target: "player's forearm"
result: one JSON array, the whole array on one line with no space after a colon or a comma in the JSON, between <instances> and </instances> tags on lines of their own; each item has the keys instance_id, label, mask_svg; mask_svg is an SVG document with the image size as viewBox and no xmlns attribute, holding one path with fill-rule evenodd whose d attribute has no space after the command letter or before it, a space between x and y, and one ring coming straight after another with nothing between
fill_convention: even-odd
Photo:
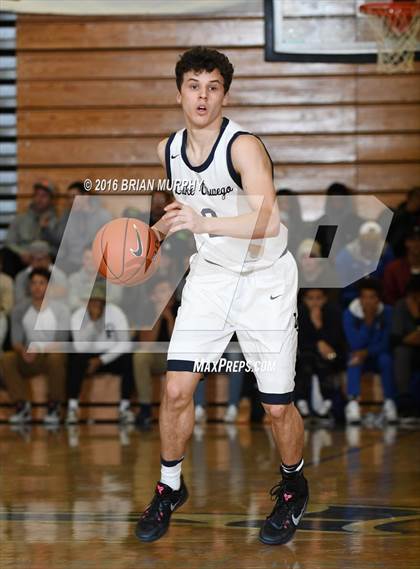
<instances>
[{"instance_id":1,"label":"player's forearm","mask_svg":"<svg viewBox=\"0 0 420 569\"><path fill-rule=\"evenodd\" d=\"M266 237L277 237L280 227L279 215L275 212L274 211L255 211L237 216L233 217L211 217L205 218L205 232L214 235L235 237L236 238L245 238L258 239Z\"/></svg>"}]
</instances>

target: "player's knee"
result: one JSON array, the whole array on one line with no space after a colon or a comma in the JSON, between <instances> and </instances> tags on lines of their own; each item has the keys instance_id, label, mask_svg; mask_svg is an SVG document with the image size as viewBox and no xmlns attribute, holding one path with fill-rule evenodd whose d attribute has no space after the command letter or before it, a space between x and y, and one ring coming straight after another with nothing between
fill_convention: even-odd
<instances>
[{"instance_id":1,"label":"player's knee","mask_svg":"<svg viewBox=\"0 0 420 569\"><path fill-rule=\"evenodd\" d=\"M290 404L264 404L264 408L267 414L272 420L276 421L280 421L284 420L288 413L290 412L291 406Z\"/></svg>"},{"instance_id":2,"label":"player's knee","mask_svg":"<svg viewBox=\"0 0 420 569\"><path fill-rule=\"evenodd\" d=\"M166 400L168 404L172 407L178 408L182 408L186 406L192 398L192 394L182 384L182 382L177 379L168 378L165 383L164 391Z\"/></svg>"}]
</instances>

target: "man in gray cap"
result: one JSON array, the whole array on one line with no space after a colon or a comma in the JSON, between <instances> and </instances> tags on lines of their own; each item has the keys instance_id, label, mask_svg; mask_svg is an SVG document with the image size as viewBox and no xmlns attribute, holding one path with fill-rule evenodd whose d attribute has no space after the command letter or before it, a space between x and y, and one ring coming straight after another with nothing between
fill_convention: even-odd
<instances>
[{"instance_id":1,"label":"man in gray cap","mask_svg":"<svg viewBox=\"0 0 420 569\"><path fill-rule=\"evenodd\" d=\"M14 278L18 271L28 265L30 261L28 248L31 243L36 240L44 240L51 244L53 243L53 233L57 220L53 204L55 189L51 182L45 179L35 181L33 188L33 193L31 203L26 211L17 215L10 225L8 231L6 238L4 252L4 271Z\"/></svg>"},{"instance_id":2,"label":"man in gray cap","mask_svg":"<svg viewBox=\"0 0 420 569\"><path fill-rule=\"evenodd\" d=\"M29 266L18 273L15 279L15 302L17 303L23 300L30 298L29 287L29 277L32 270L36 268L42 268L46 269L51 273L51 277L48 292L49 299L66 299L68 290L67 279L66 275L57 267L53 266L51 257L49 244L45 241L34 241L28 246L29 260Z\"/></svg>"}]
</instances>

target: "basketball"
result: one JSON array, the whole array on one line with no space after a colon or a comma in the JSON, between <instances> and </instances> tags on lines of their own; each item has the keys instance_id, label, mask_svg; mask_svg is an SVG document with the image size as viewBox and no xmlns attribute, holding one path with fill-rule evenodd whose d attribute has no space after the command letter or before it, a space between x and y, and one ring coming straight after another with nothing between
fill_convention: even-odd
<instances>
[{"instance_id":1,"label":"basketball","mask_svg":"<svg viewBox=\"0 0 420 569\"><path fill-rule=\"evenodd\" d=\"M111 221L100 228L95 237L92 248L94 262L100 274L112 283L127 286L135 286L148 280L156 271L159 265L160 253L160 244L153 230L146 224L134 218L119 218Z\"/></svg>"}]
</instances>

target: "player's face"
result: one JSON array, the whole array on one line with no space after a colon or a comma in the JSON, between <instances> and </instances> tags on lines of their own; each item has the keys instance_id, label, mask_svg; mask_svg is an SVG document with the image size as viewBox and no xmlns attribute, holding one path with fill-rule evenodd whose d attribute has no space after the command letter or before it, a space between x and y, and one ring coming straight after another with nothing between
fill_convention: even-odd
<instances>
[{"instance_id":1,"label":"player's face","mask_svg":"<svg viewBox=\"0 0 420 569\"><path fill-rule=\"evenodd\" d=\"M222 112L222 108L227 102L227 96L224 92L224 80L219 70L215 69L211 73L204 71L200 72L190 71L184 74L181 90L177 95L177 101L182 107L185 116L188 122L197 127L204 127L210 124L220 117Z\"/></svg>"}]
</instances>

